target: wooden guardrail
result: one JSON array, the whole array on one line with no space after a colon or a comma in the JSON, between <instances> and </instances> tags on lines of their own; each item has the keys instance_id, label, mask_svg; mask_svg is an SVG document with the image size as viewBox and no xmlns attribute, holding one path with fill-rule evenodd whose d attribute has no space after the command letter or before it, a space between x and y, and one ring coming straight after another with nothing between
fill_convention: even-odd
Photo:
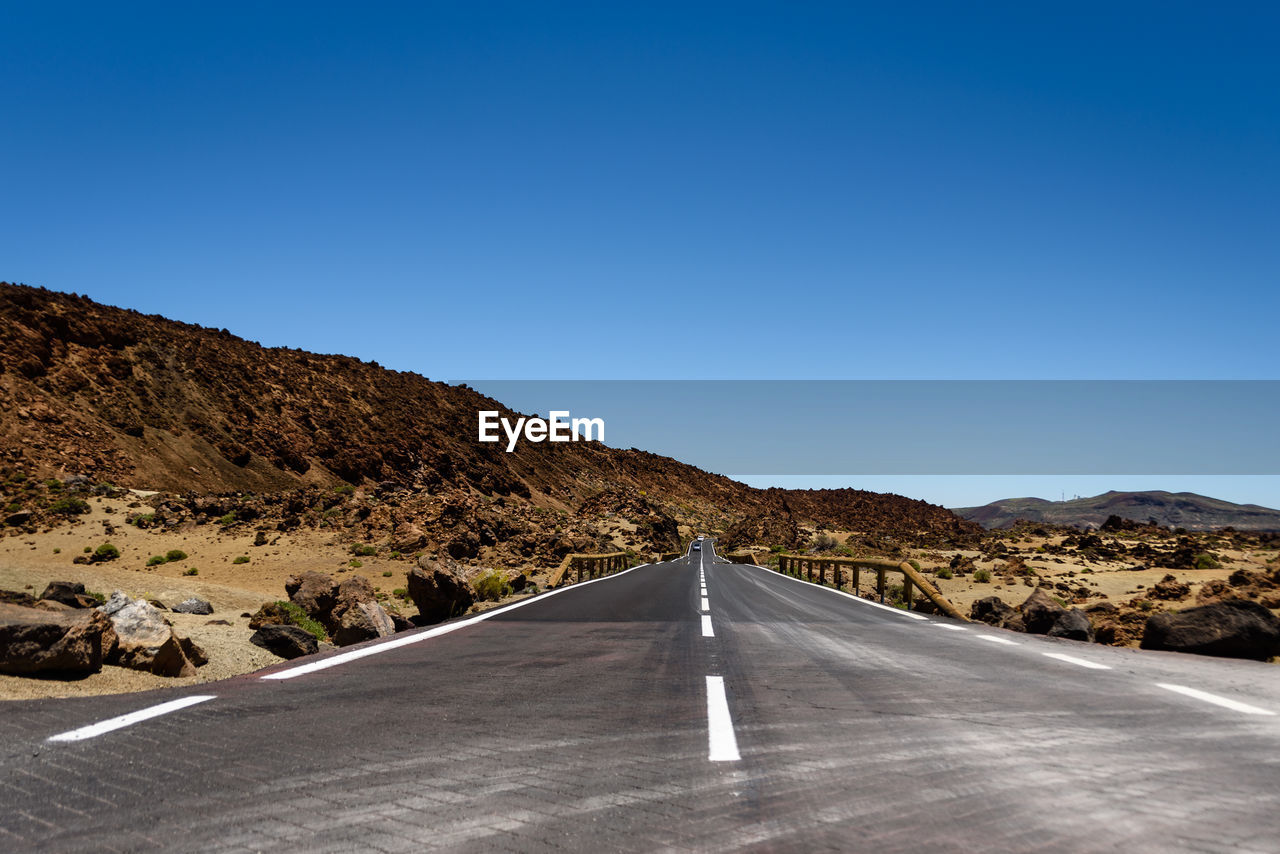
<instances>
[{"instance_id":1,"label":"wooden guardrail","mask_svg":"<svg viewBox=\"0 0 1280 854\"><path fill-rule=\"evenodd\" d=\"M721 556L735 564L760 565L756 558L754 553L749 551L743 551L726 554Z\"/></svg>"},{"instance_id":2,"label":"wooden guardrail","mask_svg":"<svg viewBox=\"0 0 1280 854\"><path fill-rule=\"evenodd\" d=\"M919 573L911 563L875 558L843 558L781 554L779 558L778 572L792 573L806 580L821 584L825 584L829 570L832 585L838 588L842 583L842 568L848 568L851 588L856 592L859 588L861 569L868 569L876 572L876 592L880 601L884 602L886 572L900 572L903 576L903 598L909 611L913 602L913 586L921 591L940 611L960 621L969 622L932 584Z\"/></svg>"},{"instance_id":3,"label":"wooden guardrail","mask_svg":"<svg viewBox=\"0 0 1280 854\"><path fill-rule=\"evenodd\" d=\"M585 579L596 578L622 571L630 567L630 557L625 551L599 554L580 554L576 553L567 555L554 573L549 577L548 587L556 587L563 583L567 575L574 583Z\"/></svg>"}]
</instances>

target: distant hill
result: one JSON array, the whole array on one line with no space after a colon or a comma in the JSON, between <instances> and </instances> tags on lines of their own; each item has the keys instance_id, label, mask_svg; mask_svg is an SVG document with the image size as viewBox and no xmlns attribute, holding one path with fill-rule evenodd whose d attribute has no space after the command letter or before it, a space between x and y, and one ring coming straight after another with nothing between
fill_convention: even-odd
<instances>
[{"instance_id":1,"label":"distant hill","mask_svg":"<svg viewBox=\"0 0 1280 854\"><path fill-rule=\"evenodd\" d=\"M1153 520L1159 525L1185 528L1189 530L1207 530L1231 526L1239 530L1280 531L1280 511L1252 504L1238 504L1187 492L1173 493L1162 491L1130 492L1110 491L1097 496L1066 501L1053 501L1037 498L1009 498L978 507L956 508L953 512L986 528L1007 528L1017 519L1046 524L1089 527L1098 527L1112 514L1138 522Z\"/></svg>"}]
</instances>

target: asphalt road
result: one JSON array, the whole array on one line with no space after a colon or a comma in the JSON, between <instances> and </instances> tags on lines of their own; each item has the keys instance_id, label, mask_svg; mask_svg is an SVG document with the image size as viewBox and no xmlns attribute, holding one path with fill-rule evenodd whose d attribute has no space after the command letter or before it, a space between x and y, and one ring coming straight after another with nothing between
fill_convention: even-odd
<instances>
[{"instance_id":1,"label":"asphalt road","mask_svg":"<svg viewBox=\"0 0 1280 854\"><path fill-rule=\"evenodd\" d=\"M90 699L0 704L0 851L557 851L742 851L1277 852L1280 842L1280 672L1271 665L1132 651L1026 636L897 611L755 568L723 563L706 551L543 595L479 620L472 618L193 689ZM142 712L125 726L111 718Z\"/></svg>"}]
</instances>

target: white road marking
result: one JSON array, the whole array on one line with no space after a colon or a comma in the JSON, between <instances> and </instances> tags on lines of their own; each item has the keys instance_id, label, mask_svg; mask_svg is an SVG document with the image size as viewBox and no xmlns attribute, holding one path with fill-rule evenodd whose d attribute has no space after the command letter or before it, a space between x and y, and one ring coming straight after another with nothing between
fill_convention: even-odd
<instances>
[{"instance_id":1,"label":"white road marking","mask_svg":"<svg viewBox=\"0 0 1280 854\"><path fill-rule=\"evenodd\" d=\"M1268 716L1275 716L1275 712L1200 690L1175 684L1163 683L1156 683L1158 687L1236 711L1248 714Z\"/></svg>"},{"instance_id":2,"label":"white road marking","mask_svg":"<svg viewBox=\"0 0 1280 854\"><path fill-rule=\"evenodd\" d=\"M702 637L714 637L714 633L711 618L709 614L704 614L701 619L702 631Z\"/></svg>"},{"instance_id":3,"label":"white road marking","mask_svg":"<svg viewBox=\"0 0 1280 854\"><path fill-rule=\"evenodd\" d=\"M470 618L443 625L418 633L405 635L366 647L261 676L261 680L284 680L336 666L352 661L420 642L465 628L492 617L565 592L592 584L606 582L650 565L646 563L615 574L558 588L513 604L489 610Z\"/></svg>"},{"instance_id":4,"label":"white road marking","mask_svg":"<svg viewBox=\"0 0 1280 854\"><path fill-rule=\"evenodd\" d=\"M1005 645L1019 645L1018 643L1004 638L983 634L979 634L974 636L987 641Z\"/></svg>"},{"instance_id":5,"label":"white road marking","mask_svg":"<svg viewBox=\"0 0 1280 854\"><path fill-rule=\"evenodd\" d=\"M760 567L756 567L752 565L741 565L755 569L760 569L771 576L784 579L813 588L826 591L852 600L867 606L875 607L912 620L929 620L923 615L879 603L830 587L814 584L810 582Z\"/></svg>"},{"instance_id":6,"label":"white road marking","mask_svg":"<svg viewBox=\"0 0 1280 854\"><path fill-rule=\"evenodd\" d=\"M714 762L721 761L740 761L740 756L724 686L723 676L706 676L709 746L709 760Z\"/></svg>"},{"instance_id":7,"label":"white road marking","mask_svg":"<svg viewBox=\"0 0 1280 854\"><path fill-rule=\"evenodd\" d=\"M929 624L936 627L954 631L958 631L963 632L968 630L964 627L936 621L929 621Z\"/></svg>"},{"instance_id":8,"label":"white road marking","mask_svg":"<svg viewBox=\"0 0 1280 854\"><path fill-rule=\"evenodd\" d=\"M78 741L91 738L200 703L215 699L215 695L192 695L133 712L49 737L47 741L64 742Z\"/></svg>"},{"instance_id":9,"label":"white road marking","mask_svg":"<svg viewBox=\"0 0 1280 854\"><path fill-rule=\"evenodd\" d=\"M1074 657L1066 654L1049 652L1041 654L1047 657L1086 668L1102 670L1108 670L1112 669L1110 666Z\"/></svg>"},{"instance_id":10,"label":"white road marking","mask_svg":"<svg viewBox=\"0 0 1280 854\"><path fill-rule=\"evenodd\" d=\"M704 612L709 612L709 601L707 597L701 597L701 610Z\"/></svg>"}]
</instances>

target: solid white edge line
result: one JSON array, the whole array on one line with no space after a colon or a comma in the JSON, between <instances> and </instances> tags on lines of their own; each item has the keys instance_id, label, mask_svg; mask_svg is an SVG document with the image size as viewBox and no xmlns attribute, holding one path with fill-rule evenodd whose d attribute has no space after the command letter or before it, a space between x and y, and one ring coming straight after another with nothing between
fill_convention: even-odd
<instances>
[{"instance_id":1,"label":"solid white edge line","mask_svg":"<svg viewBox=\"0 0 1280 854\"><path fill-rule=\"evenodd\" d=\"M865 605L881 609L909 619L929 621L926 616L879 603L833 588L819 585L759 566L754 565L740 564L739 566L762 570L770 575L789 580L812 588L826 591L847 598Z\"/></svg>"},{"instance_id":2,"label":"solid white edge line","mask_svg":"<svg viewBox=\"0 0 1280 854\"><path fill-rule=\"evenodd\" d=\"M709 601L707 597L701 597L701 610L705 612L709 611Z\"/></svg>"},{"instance_id":3,"label":"solid white edge line","mask_svg":"<svg viewBox=\"0 0 1280 854\"><path fill-rule=\"evenodd\" d=\"M726 695L723 677L715 676L706 676L709 749L708 759L713 762L726 761L740 761L740 756Z\"/></svg>"},{"instance_id":4,"label":"solid white edge line","mask_svg":"<svg viewBox=\"0 0 1280 854\"><path fill-rule=\"evenodd\" d=\"M1254 706L1193 688L1175 684L1165 683L1156 683L1158 687L1177 693L1246 714L1269 716L1275 716L1276 712Z\"/></svg>"},{"instance_id":5,"label":"solid white edge line","mask_svg":"<svg viewBox=\"0 0 1280 854\"><path fill-rule=\"evenodd\" d=\"M194 705L215 699L216 695L193 695L160 704L49 737L46 741L59 742L70 742L88 739L150 719L160 716Z\"/></svg>"},{"instance_id":6,"label":"solid white edge line","mask_svg":"<svg viewBox=\"0 0 1280 854\"><path fill-rule=\"evenodd\" d=\"M976 634L974 637L988 641L1005 645L1019 645L1018 643L1007 639L991 635L981 634Z\"/></svg>"},{"instance_id":7,"label":"solid white edge line","mask_svg":"<svg viewBox=\"0 0 1280 854\"><path fill-rule=\"evenodd\" d=\"M714 637L714 632L710 614L704 614L701 619L702 631L702 637Z\"/></svg>"},{"instance_id":8,"label":"solid white edge line","mask_svg":"<svg viewBox=\"0 0 1280 854\"><path fill-rule=\"evenodd\" d=\"M564 592L600 582L611 580L651 564L646 563L615 574L558 588L516 603L486 611L473 617L444 625L418 633L393 639L367 647L258 677L263 680L283 680L333 667L342 664L437 637L478 623L500 614L546 599Z\"/></svg>"},{"instance_id":9,"label":"solid white edge line","mask_svg":"<svg viewBox=\"0 0 1280 854\"><path fill-rule=\"evenodd\" d=\"M1044 652L1043 655L1047 657L1086 668L1101 670L1112 670L1110 666L1078 658L1062 653Z\"/></svg>"}]
</instances>

